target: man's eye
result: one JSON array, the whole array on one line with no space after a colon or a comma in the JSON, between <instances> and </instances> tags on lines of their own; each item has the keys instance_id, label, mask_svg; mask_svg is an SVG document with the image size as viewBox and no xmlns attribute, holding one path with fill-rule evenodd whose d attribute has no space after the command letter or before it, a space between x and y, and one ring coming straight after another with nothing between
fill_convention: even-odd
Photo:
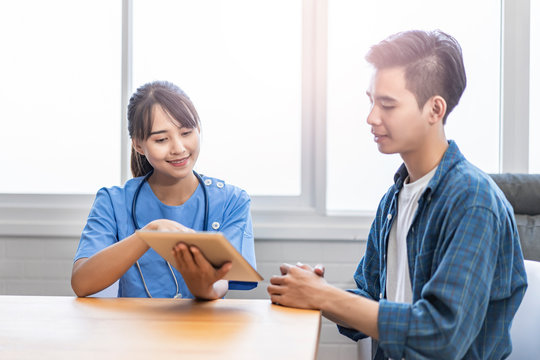
<instances>
[{"instance_id":1,"label":"man's eye","mask_svg":"<svg viewBox=\"0 0 540 360\"><path fill-rule=\"evenodd\" d=\"M386 105L382 104L381 107L385 110L390 110L394 108L396 106L392 105Z\"/></svg>"}]
</instances>

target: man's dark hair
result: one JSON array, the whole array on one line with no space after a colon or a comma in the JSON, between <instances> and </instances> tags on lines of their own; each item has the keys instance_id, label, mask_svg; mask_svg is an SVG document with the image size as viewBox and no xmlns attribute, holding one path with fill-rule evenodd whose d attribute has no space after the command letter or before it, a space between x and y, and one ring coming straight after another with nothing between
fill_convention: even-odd
<instances>
[{"instance_id":1,"label":"man's dark hair","mask_svg":"<svg viewBox=\"0 0 540 360\"><path fill-rule=\"evenodd\" d=\"M412 30L398 33L393 35L371 47L365 59L378 70L394 67L405 67L406 88L415 95L419 108L422 109L428 99L436 95L443 97L447 104L447 111L443 118L443 125L448 115L458 103L461 96L466 86L466 78L461 48L458 42L451 36L439 30L427 31Z\"/></svg>"}]
</instances>

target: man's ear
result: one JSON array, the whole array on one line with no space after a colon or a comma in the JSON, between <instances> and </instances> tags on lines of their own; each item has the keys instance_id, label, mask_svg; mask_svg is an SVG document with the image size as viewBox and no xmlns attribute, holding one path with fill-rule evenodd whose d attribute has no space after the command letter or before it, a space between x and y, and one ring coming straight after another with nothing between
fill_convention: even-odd
<instances>
[{"instance_id":1,"label":"man's ear","mask_svg":"<svg viewBox=\"0 0 540 360\"><path fill-rule=\"evenodd\" d=\"M442 120L446 114L447 106L446 102L443 97L436 95L430 99L430 122L435 123Z\"/></svg>"},{"instance_id":2,"label":"man's ear","mask_svg":"<svg viewBox=\"0 0 540 360\"><path fill-rule=\"evenodd\" d=\"M135 139L132 139L132 146L139 154L144 155L145 155L141 145L140 142Z\"/></svg>"}]
</instances>

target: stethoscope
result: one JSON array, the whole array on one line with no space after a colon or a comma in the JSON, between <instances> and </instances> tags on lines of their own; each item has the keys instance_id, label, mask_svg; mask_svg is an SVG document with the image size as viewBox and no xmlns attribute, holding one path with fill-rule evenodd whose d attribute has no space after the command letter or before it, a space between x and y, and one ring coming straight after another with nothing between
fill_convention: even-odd
<instances>
[{"instance_id":1,"label":"stethoscope","mask_svg":"<svg viewBox=\"0 0 540 360\"><path fill-rule=\"evenodd\" d=\"M132 210L131 214L133 223L136 231L140 229L136 216L136 205L138 198L140 192L144 183L148 181L149 177L154 173L152 169L144 178L138 186L134 194L132 205ZM203 225L203 232L208 228L208 224L209 202L207 190L204 181L200 175L193 170L193 172L202 188L204 197L205 205ZM179 291L179 287L177 279L175 275L169 262L167 264L174 280L176 287L176 293L174 298L179 298L183 295ZM140 266L138 261L136 261L136 265L138 269L140 275L146 292L149 298L153 298L152 297L148 289Z\"/></svg>"}]
</instances>

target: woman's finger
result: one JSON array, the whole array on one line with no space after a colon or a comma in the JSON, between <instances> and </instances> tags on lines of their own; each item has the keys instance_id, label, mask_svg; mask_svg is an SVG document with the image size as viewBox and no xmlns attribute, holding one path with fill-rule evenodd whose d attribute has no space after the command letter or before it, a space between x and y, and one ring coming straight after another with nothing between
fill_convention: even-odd
<instances>
[{"instance_id":1,"label":"woman's finger","mask_svg":"<svg viewBox=\"0 0 540 360\"><path fill-rule=\"evenodd\" d=\"M227 262L221 266L216 272L216 275L218 279L221 279L229 272L232 267L232 263L231 262Z\"/></svg>"},{"instance_id":2,"label":"woman's finger","mask_svg":"<svg viewBox=\"0 0 540 360\"><path fill-rule=\"evenodd\" d=\"M191 252L188 248L186 244L182 243L178 243L175 248L179 252L181 260L183 261L186 267L191 268L195 267L193 256Z\"/></svg>"}]
</instances>

